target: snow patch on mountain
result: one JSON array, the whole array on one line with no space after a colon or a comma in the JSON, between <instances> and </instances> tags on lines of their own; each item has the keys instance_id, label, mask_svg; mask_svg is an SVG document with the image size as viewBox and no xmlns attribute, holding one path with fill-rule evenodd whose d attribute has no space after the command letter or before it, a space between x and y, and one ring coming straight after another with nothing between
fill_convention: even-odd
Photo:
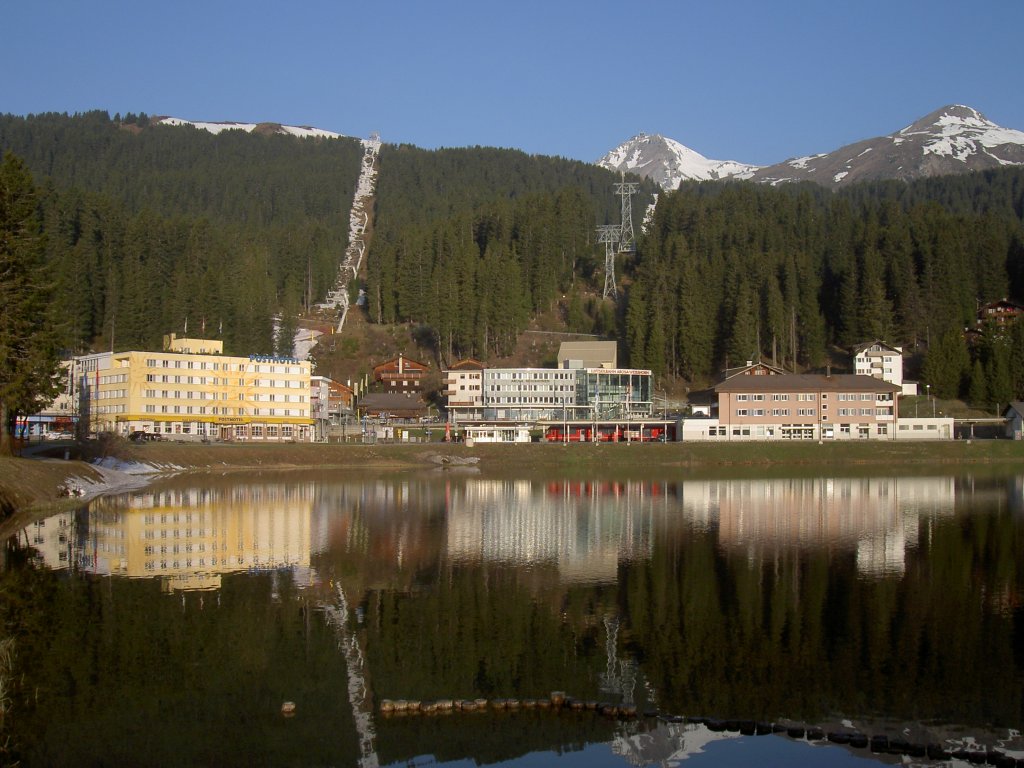
<instances>
[{"instance_id":1,"label":"snow patch on mountain","mask_svg":"<svg viewBox=\"0 0 1024 768\"><path fill-rule=\"evenodd\" d=\"M155 121L159 124L178 126L187 125L216 134L229 130L240 130L251 133L259 128L269 128L274 132L304 138L310 137L325 138L341 138L345 135L307 126L290 126L271 123L210 122L206 121L193 121L172 117L162 117Z\"/></svg>"},{"instance_id":2,"label":"snow patch on mountain","mask_svg":"<svg viewBox=\"0 0 1024 768\"><path fill-rule=\"evenodd\" d=\"M974 109L963 105L954 105L943 109L931 123L924 124L927 118L903 129L893 136L894 143L916 136L924 136L923 152L952 158L966 162L969 157L979 152L991 156L1001 164L1014 164L986 150L1009 145L1024 145L1024 132L1000 126L990 121Z\"/></svg>"},{"instance_id":3,"label":"snow patch on mountain","mask_svg":"<svg viewBox=\"0 0 1024 768\"><path fill-rule=\"evenodd\" d=\"M676 189L683 180L707 181L728 178L744 178L755 171L758 167L734 161L723 161L710 159L674 140L660 135L649 135L641 133L624 142L597 161L598 165L612 170L625 171L653 180L666 190Z\"/></svg>"}]
</instances>

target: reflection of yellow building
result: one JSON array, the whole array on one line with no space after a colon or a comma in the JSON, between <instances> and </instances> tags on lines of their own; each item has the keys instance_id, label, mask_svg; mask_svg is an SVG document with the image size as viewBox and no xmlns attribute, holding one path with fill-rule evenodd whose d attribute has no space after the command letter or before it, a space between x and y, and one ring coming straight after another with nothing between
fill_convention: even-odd
<instances>
[{"instance_id":1,"label":"reflection of yellow building","mask_svg":"<svg viewBox=\"0 0 1024 768\"><path fill-rule=\"evenodd\" d=\"M223 356L223 342L216 340L177 338L173 334L166 337L163 352L127 351L76 358L76 368L82 377L81 385L86 389L90 432L109 431L125 434L141 432L188 438L260 441L308 441L312 439L310 363L289 358L258 356L239 357Z\"/></svg>"},{"instance_id":2,"label":"reflection of yellow building","mask_svg":"<svg viewBox=\"0 0 1024 768\"><path fill-rule=\"evenodd\" d=\"M129 499L99 499L90 506L88 533L76 558L83 569L94 573L135 577L161 577L165 591L219 588L221 574L245 570L294 569L300 583L310 583L311 516L315 493L314 485L289 486L267 485L263 486L236 486L225 492L206 488L140 494Z\"/></svg>"}]
</instances>

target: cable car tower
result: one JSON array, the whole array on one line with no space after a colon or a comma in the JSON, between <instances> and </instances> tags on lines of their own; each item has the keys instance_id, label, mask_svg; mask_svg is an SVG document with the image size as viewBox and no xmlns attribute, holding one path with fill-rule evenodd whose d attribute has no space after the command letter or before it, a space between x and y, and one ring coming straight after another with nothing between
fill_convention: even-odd
<instances>
[{"instance_id":1,"label":"cable car tower","mask_svg":"<svg viewBox=\"0 0 1024 768\"><path fill-rule=\"evenodd\" d=\"M631 198L638 190L639 184L632 182L624 182L624 170L621 175L622 181L614 185L615 193L621 197L621 213L619 225L603 225L598 227L599 242L605 243L605 280L603 298L611 297L617 301L617 290L615 282L614 267L616 253L634 253L636 248L631 209Z\"/></svg>"},{"instance_id":2,"label":"cable car tower","mask_svg":"<svg viewBox=\"0 0 1024 768\"><path fill-rule=\"evenodd\" d=\"M617 291L615 282L614 267L616 253L621 234L621 225L602 225L598 227L598 241L605 244L605 278L603 294L603 298L611 297L617 301Z\"/></svg>"}]
</instances>

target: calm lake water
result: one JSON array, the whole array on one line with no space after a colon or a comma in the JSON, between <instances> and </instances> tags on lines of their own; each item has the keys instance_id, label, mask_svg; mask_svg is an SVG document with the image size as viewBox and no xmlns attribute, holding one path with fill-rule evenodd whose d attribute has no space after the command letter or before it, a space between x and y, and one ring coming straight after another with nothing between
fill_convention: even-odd
<instances>
[{"instance_id":1,"label":"calm lake water","mask_svg":"<svg viewBox=\"0 0 1024 768\"><path fill-rule=\"evenodd\" d=\"M853 733L970 751L987 745L1023 759L1024 653L1024 476L981 472L913 477L699 477L681 473L654 481L497 480L456 473L365 475L293 472L178 478L39 521L10 541L0 582L0 612L16 650L1 682L9 713L0 722L0 759L28 765L333 765L645 766L650 765L852 765L928 761L830 743L812 730L841 739ZM388 713L388 701L480 700L488 705L475 710ZM579 701L636 708L636 718L609 717L587 708L541 708L555 690ZM771 722L793 731L758 736L748 731Z\"/></svg>"}]
</instances>

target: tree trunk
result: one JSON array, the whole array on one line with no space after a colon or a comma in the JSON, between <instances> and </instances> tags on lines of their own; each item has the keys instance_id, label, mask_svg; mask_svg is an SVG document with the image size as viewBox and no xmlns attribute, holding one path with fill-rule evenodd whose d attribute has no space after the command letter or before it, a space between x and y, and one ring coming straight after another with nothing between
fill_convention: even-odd
<instances>
[{"instance_id":1,"label":"tree trunk","mask_svg":"<svg viewBox=\"0 0 1024 768\"><path fill-rule=\"evenodd\" d=\"M0 456L7 456L14 455L14 442L10 431L7 406L0 400Z\"/></svg>"}]
</instances>

